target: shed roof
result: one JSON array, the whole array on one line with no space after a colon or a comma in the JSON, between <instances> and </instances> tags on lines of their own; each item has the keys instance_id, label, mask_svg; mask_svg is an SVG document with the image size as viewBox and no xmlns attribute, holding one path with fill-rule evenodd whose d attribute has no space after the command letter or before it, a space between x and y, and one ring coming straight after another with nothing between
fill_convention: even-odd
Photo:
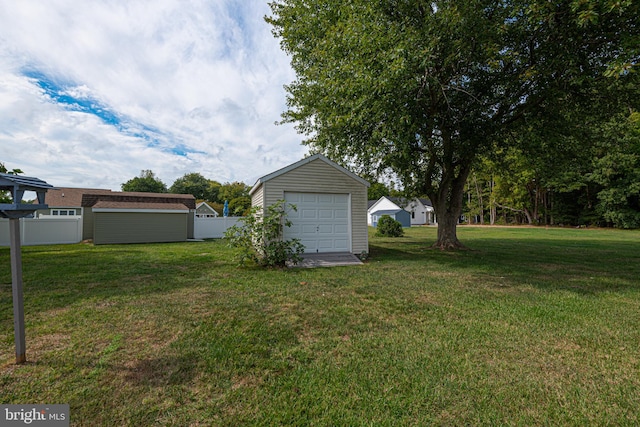
<instances>
[{"instance_id":1,"label":"shed roof","mask_svg":"<svg viewBox=\"0 0 640 427\"><path fill-rule=\"evenodd\" d=\"M299 161L262 177L258 179L251 189L249 193L251 195L264 183L268 181L291 171L316 160L319 160L324 162L338 171L347 175L357 181L368 187L371 186L369 182L343 167L325 157L321 154L315 154L315 155L305 158Z\"/></svg>"},{"instance_id":2,"label":"shed roof","mask_svg":"<svg viewBox=\"0 0 640 427\"><path fill-rule=\"evenodd\" d=\"M118 203L127 204L118 208L143 209L155 209L150 207L155 204L162 204L164 209L172 209L166 206L174 204L181 205L183 209L196 209L195 197L192 195L181 194L161 193L125 192L101 192L93 193L89 192L82 195L81 207L94 207L97 203L102 202Z\"/></svg>"},{"instance_id":3,"label":"shed roof","mask_svg":"<svg viewBox=\"0 0 640 427\"><path fill-rule=\"evenodd\" d=\"M394 215L400 212L408 212L402 209L397 209L393 210L380 210L370 213L373 215Z\"/></svg>"}]
</instances>

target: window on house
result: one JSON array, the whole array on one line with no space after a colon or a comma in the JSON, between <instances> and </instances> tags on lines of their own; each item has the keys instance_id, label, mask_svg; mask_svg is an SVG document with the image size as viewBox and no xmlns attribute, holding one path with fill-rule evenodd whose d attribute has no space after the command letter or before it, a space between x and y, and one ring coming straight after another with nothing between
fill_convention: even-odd
<instances>
[{"instance_id":1,"label":"window on house","mask_svg":"<svg viewBox=\"0 0 640 427\"><path fill-rule=\"evenodd\" d=\"M76 214L76 210L74 209L52 209L51 214L51 215L58 216L75 216Z\"/></svg>"}]
</instances>

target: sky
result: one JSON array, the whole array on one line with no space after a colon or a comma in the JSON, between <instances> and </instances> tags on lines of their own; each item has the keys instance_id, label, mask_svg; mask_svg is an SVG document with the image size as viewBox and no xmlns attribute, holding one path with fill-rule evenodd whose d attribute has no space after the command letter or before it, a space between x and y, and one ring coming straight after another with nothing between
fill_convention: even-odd
<instances>
[{"instance_id":1,"label":"sky","mask_svg":"<svg viewBox=\"0 0 640 427\"><path fill-rule=\"evenodd\" d=\"M258 178L300 160L308 151L292 125L276 125L286 107L285 85L296 79L287 58L263 17L271 13L266 0L0 0L0 161L9 169L21 169L25 175L39 178L56 187L71 187L121 189L121 184L139 175L142 170L150 170L169 187L178 178L194 171L220 183L240 181L252 186Z\"/></svg>"}]
</instances>

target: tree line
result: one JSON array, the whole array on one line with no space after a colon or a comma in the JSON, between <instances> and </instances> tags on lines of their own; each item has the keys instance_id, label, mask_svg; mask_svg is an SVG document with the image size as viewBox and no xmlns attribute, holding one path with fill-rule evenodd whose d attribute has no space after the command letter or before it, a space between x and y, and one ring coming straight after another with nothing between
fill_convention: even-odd
<instances>
[{"instance_id":1,"label":"tree line","mask_svg":"<svg viewBox=\"0 0 640 427\"><path fill-rule=\"evenodd\" d=\"M178 179L169 187L150 170L142 170L140 175L129 180L121 185L122 191L137 192L171 193L176 194L192 194L199 201L205 201L220 214L222 214L225 201L228 202L230 216L243 216L251 209L251 202L249 191L251 187L241 182L233 182L221 183L217 181L208 179L199 173L188 173Z\"/></svg>"},{"instance_id":2,"label":"tree line","mask_svg":"<svg viewBox=\"0 0 640 427\"><path fill-rule=\"evenodd\" d=\"M536 225L605 226L621 228L640 228L640 113L632 112L618 115L606 122L585 130L581 138L563 138L553 149L548 146L548 142L532 136L506 149L497 148L490 154L481 156L472 171L465 187L466 197L463 211L467 222L485 224L499 224L520 223Z\"/></svg>"}]
</instances>

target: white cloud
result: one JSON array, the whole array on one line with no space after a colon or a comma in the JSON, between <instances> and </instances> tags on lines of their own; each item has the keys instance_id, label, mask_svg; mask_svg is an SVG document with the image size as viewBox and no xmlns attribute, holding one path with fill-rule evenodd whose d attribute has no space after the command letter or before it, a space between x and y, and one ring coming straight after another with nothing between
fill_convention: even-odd
<instances>
[{"instance_id":1,"label":"white cloud","mask_svg":"<svg viewBox=\"0 0 640 427\"><path fill-rule=\"evenodd\" d=\"M265 1L198 1L166 0L138 1L20 1L0 0L0 160L9 168L19 168L56 186L80 186L119 189L120 184L137 175L144 169L151 169L168 185L185 173L196 172L221 182L238 180L251 184L260 176L300 159L306 152L292 126L274 126L286 106L283 86L295 78L286 58L262 17L270 12Z\"/></svg>"}]
</instances>

